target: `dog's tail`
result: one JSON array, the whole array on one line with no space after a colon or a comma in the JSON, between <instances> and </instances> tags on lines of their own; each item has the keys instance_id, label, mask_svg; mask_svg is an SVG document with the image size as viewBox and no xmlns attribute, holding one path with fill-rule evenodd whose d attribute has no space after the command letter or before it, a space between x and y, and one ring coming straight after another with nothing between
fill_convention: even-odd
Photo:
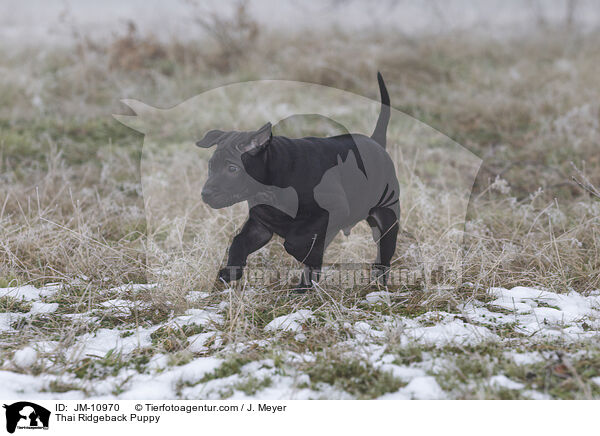
<instances>
[{"instance_id":1,"label":"dog's tail","mask_svg":"<svg viewBox=\"0 0 600 436\"><path fill-rule=\"evenodd\" d=\"M390 117L390 99L383 77L379 71L377 75L381 97L381 111L374 131L371 138L385 148L386 146L386 136L387 128Z\"/></svg>"}]
</instances>

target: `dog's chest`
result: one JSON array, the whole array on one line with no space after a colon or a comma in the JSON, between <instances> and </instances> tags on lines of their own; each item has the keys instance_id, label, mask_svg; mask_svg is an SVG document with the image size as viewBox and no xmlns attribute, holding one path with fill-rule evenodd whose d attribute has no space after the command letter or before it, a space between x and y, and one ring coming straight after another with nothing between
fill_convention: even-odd
<instances>
[{"instance_id":1,"label":"dog's chest","mask_svg":"<svg viewBox=\"0 0 600 436\"><path fill-rule=\"evenodd\" d=\"M294 225L296 219L278 209L278 208L268 205L263 204L255 206L250 209L250 215L255 219L277 235L285 238L286 235Z\"/></svg>"}]
</instances>

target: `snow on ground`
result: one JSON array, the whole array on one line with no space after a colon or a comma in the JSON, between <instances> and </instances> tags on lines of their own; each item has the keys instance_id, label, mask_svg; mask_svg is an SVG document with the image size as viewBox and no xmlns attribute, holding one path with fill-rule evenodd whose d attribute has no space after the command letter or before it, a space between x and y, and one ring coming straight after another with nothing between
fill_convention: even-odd
<instances>
[{"instance_id":1,"label":"snow on ground","mask_svg":"<svg viewBox=\"0 0 600 436\"><path fill-rule=\"evenodd\" d=\"M484 324L501 323L499 324L515 323L515 329L525 335L540 337L559 337L564 339L575 340L587 337L596 337L600 326L600 296L594 295L585 297L573 291L567 294L558 294L546 291L523 287L517 287L510 290L499 288L490 289L491 294L497 297L485 307L477 304L471 304L464 306L464 312L471 320ZM491 312L496 308L503 309L505 313Z\"/></svg>"},{"instance_id":2,"label":"snow on ground","mask_svg":"<svg viewBox=\"0 0 600 436\"><path fill-rule=\"evenodd\" d=\"M336 399L364 398L395 399L447 399L470 395L493 396L495 392L535 399L557 398L570 393L539 385L543 377L555 377L560 388L580 389L597 398L600 391L600 374L592 367L599 359L597 341L600 329L600 292L593 292L586 297L573 291L563 294L523 287L489 289L487 302L471 299L454 312L430 311L413 316L383 312L376 308L391 304L397 294L381 291L367 294L363 301L368 309L362 318L340 322L319 317L314 308L298 308L263 324L261 338L232 340L226 327L228 290L224 292L223 301L207 303L212 294L193 291L186 297L190 305L200 305L158 322L134 318L153 311L153 302L126 298L144 293L153 287L140 285L115 288L99 293L106 297L87 312L73 311L60 299L61 285L38 288L29 285L0 289L0 297L5 303L0 314L0 340L3 349L0 362L0 396L14 398L78 398L167 399L177 398ZM342 338L329 349L331 356L301 345L310 343L311 332L319 323L337 331ZM47 337L34 333L23 340L23 329L31 328L39 322L58 326ZM262 350L255 358L235 357L250 350ZM548 344L561 343L565 351L556 351ZM107 317L115 317L114 325L105 325Z\"/></svg>"},{"instance_id":3,"label":"snow on ground","mask_svg":"<svg viewBox=\"0 0 600 436\"><path fill-rule=\"evenodd\" d=\"M498 339L498 336L492 333L488 328L474 325L465 322L459 319L447 319L435 325L426 327L417 326L406 329L406 334L405 343L416 342L426 344L438 345L452 343L464 344L475 343L487 340Z\"/></svg>"},{"instance_id":4,"label":"snow on ground","mask_svg":"<svg viewBox=\"0 0 600 436\"><path fill-rule=\"evenodd\" d=\"M312 316L312 311L308 310L301 310L296 312L276 318L266 325L265 330L269 331L282 330L286 330L291 331L298 332L302 330L302 323L308 321Z\"/></svg>"},{"instance_id":5,"label":"snow on ground","mask_svg":"<svg viewBox=\"0 0 600 436\"><path fill-rule=\"evenodd\" d=\"M22 299L28 301L34 301L38 300L42 297L50 296L57 292L60 287L59 285L51 285L44 287L38 289L30 285L16 287L0 288L0 297L11 297L17 299Z\"/></svg>"}]
</instances>

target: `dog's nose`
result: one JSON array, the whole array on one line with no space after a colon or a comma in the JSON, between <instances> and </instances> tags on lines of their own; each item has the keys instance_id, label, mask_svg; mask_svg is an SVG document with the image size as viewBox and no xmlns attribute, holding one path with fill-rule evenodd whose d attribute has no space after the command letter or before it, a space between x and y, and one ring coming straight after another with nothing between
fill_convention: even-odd
<instances>
[{"instance_id":1,"label":"dog's nose","mask_svg":"<svg viewBox=\"0 0 600 436\"><path fill-rule=\"evenodd\" d=\"M215 195L215 194L214 190L205 188L205 189L202 190L201 196L203 200L203 201L208 202L213 199L214 199Z\"/></svg>"}]
</instances>

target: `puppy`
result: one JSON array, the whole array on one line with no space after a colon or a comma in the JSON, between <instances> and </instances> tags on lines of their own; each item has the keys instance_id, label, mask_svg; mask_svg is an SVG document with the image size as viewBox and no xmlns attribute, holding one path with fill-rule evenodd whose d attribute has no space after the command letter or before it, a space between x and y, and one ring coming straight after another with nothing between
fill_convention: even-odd
<instances>
[{"instance_id":1,"label":"puppy","mask_svg":"<svg viewBox=\"0 0 600 436\"><path fill-rule=\"evenodd\" d=\"M378 248L378 254L373 266L380 283L385 284L392 257L395 251L400 211L399 198L399 186L394 165L386 150L386 133L390 115L390 100L383 78L378 72L378 80L381 97L381 111L374 131L370 138L361 134L348 134L324 138L310 137L295 139L272 135L272 125L268 123L256 131L246 132L210 130L196 145L205 149L216 145L216 149L209 161L209 175L202 191L203 201L212 208L220 209L242 201L249 201L249 216L239 233L235 236L229 249L227 265L218 272L218 279L227 282L240 279L249 254L261 248L276 234L283 238L286 251L305 266L298 290L303 291L311 287L313 281L318 281L322 265L324 250L341 229L347 236L352 227L362 220L368 221Z\"/></svg>"}]
</instances>

